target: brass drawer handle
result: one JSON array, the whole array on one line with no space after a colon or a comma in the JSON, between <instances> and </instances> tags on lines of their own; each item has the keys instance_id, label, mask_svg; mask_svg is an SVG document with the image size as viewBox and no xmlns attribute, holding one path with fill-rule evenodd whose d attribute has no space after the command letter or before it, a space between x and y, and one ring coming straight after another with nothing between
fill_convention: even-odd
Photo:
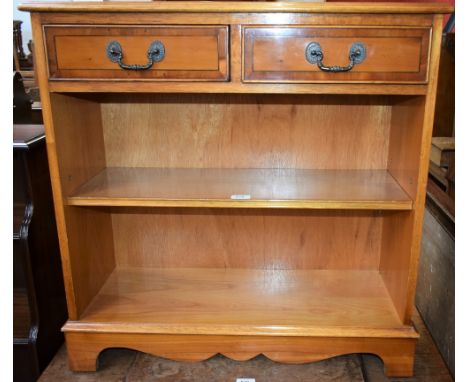
<instances>
[{"instance_id":1,"label":"brass drawer handle","mask_svg":"<svg viewBox=\"0 0 468 382\"><path fill-rule=\"evenodd\" d=\"M320 43L312 42L307 45L305 53L307 61L312 64L317 64L320 70L327 72L345 72L349 71L353 69L354 65L362 63L366 57L366 46L362 43L353 43L349 51L349 57L350 63L346 66L327 66L323 64L324 55Z\"/></svg>"},{"instance_id":2,"label":"brass drawer handle","mask_svg":"<svg viewBox=\"0 0 468 382\"><path fill-rule=\"evenodd\" d=\"M153 41L148 49L147 54L148 61L145 65L131 64L127 64L123 63L124 54L120 43L116 41L112 41L107 45L106 50L107 55L111 62L117 62L122 69L129 70L146 70L152 67L154 62L159 62L163 60L165 56L165 48L162 42L158 41Z\"/></svg>"}]
</instances>

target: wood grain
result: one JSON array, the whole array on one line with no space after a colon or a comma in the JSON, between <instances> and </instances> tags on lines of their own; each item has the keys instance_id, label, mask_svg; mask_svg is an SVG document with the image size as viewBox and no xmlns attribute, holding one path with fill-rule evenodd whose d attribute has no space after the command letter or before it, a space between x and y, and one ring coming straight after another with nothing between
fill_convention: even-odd
<instances>
[{"instance_id":1,"label":"wood grain","mask_svg":"<svg viewBox=\"0 0 468 382\"><path fill-rule=\"evenodd\" d=\"M204 2L182 1L154 1L150 3L136 2L109 1L97 4L89 2L70 3L66 2L58 3L48 2L23 4L18 7L18 10L34 12L137 12L141 13L148 12L225 12L295 12L300 13L304 12L323 13L368 13L372 14L387 13L400 14L449 13L453 12L453 7L448 4L440 3L415 3L411 4L391 3L319 3L291 2L270 2L214 1Z\"/></svg>"},{"instance_id":2,"label":"wood grain","mask_svg":"<svg viewBox=\"0 0 468 382\"><path fill-rule=\"evenodd\" d=\"M66 332L67 350L71 369L75 371L95 371L97 358L100 352L109 346L123 348L130 348L171 359L179 361L202 361L218 353L229 355L233 353L239 358L263 354L274 361L288 363L303 363L325 359L339 355L359 352L378 355L384 362L385 371L388 376L404 376L411 375L413 371L413 360L416 340L412 338L335 338L297 337L293 339L288 337L244 336L212 336L141 334L88 333ZM185 353L179 350L185 348Z\"/></svg>"},{"instance_id":3,"label":"wood grain","mask_svg":"<svg viewBox=\"0 0 468 382\"><path fill-rule=\"evenodd\" d=\"M443 26L443 15L436 15L434 18L434 26L433 28L431 56L430 60L431 64L429 76L431 80L426 99L421 141L421 153L418 171L417 194L414 207L415 214L412 235L413 238L411 247L409 267L408 284L408 290L405 313L405 322L409 322L413 313L417 279L419 258L421 245L423 225L425 201L426 196L425 194L427 183L429 168L429 159L432 134L434 123L434 116L437 91L438 71L440 56L442 30Z\"/></svg>"},{"instance_id":4,"label":"wood grain","mask_svg":"<svg viewBox=\"0 0 468 382\"><path fill-rule=\"evenodd\" d=\"M215 209L191 209L171 208L157 209L120 207L112 209L112 220L116 263L120 266L153 267L197 267L220 268L287 269L378 269L382 221L382 214L378 211L275 210Z\"/></svg>"},{"instance_id":5,"label":"wood grain","mask_svg":"<svg viewBox=\"0 0 468 382\"><path fill-rule=\"evenodd\" d=\"M404 310L407 300L408 286L407 282L409 273L410 263L410 249L413 238L412 235L412 229L414 222L414 212L408 213L400 213L390 214L383 223L382 228L382 236L380 264L380 270L384 281L389 293L402 320L407 320Z\"/></svg>"},{"instance_id":6,"label":"wood grain","mask_svg":"<svg viewBox=\"0 0 468 382\"><path fill-rule=\"evenodd\" d=\"M47 152L48 158L55 212L64 278L64 285L66 294L68 311L69 317L73 319L78 317L76 305L75 286L73 282L69 249L67 242L67 229L65 219L65 213L63 203L59 165L59 160L56 153L55 138L53 116L51 109L51 102L47 79L46 54L44 47L40 14L32 14L31 18L34 43L34 47L35 69L39 86L41 101L43 109L42 113L46 135Z\"/></svg>"},{"instance_id":7,"label":"wood grain","mask_svg":"<svg viewBox=\"0 0 468 382\"><path fill-rule=\"evenodd\" d=\"M266 2L88 2L30 4L21 8L32 11L36 61L41 96L70 317L66 328L71 367L76 370L94 370L98 353L108 347L129 347L180 360L200 360L220 352L242 360L262 353L280 362L305 362L351 352L377 353L386 363L388 374L411 375L416 334L410 325L416 279L441 38L442 13L454 10L451 6L420 4L357 4ZM172 175L178 167L204 174L197 179L185 175L163 183L170 195L191 195L200 202L200 195L225 195L224 187L208 189L202 182L211 167L222 173L251 168L253 172L323 170L327 175L347 170L379 171L394 178L382 190L404 191L413 208L406 211L376 211L336 210L216 208L155 208L114 206L67 206L67 201L74 191L108 167L163 169ZM133 63L144 59L131 51L153 34L144 28L165 29L169 25L178 30L230 30L230 40L224 39L232 58L218 59L220 69L230 61L233 66L231 80L224 83L156 81L152 78L103 78L100 72L94 80L49 80L44 30L76 30L77 34L58 42L59 49L67 53L59 62L76 71L74 59L84 52L92 67L105 64L101 56L94 56L88 48L71 51L65 46L81 38L98 47L102 41L87 34L99 30L126 38L124 47ZM416 84L389 84L390 78L375 78L372 84L353 84L345 77L342 83L242 83L242 28L271 28L324 31L323 44L337 40L337 52L353 38L391 37L404 55L395 64L380 57L372 75L390 70L415 70L415 56L421 60ZM327 200L333 202L366 191L341 178L337 181L314 181L293 190L308 196L316 184L328 184ZM119 183L126 177L117 176L109 189L103 181L95 184L113 197L122 185L126 195L163 195L151 177L129 187ZM263 199L286 194L284 183L269 175L265 184L234 178L239 183L261 190ZM283 62L269 53L277 47L275 42L263 48L263 70L271 62L287 71L300 70L304 61ZM298 39L292 46L296 56L305 41ZM384 43L367 40L368 44L390 51ZM326 58L340 63L327 46ZM369 65L377 52L369 51ZM378 197L387 203L394 197ZM423 39L430 36L429 50Z\"/></svg>"},{"instance_id":8,"label":"wood grain","mask_svg":"<svg viewBox=\"0 0 468 382\"><path fill-rule=\"evenodd\" d=\"M248 376L260 381L279 382L303 382L307 379L311 380L318 379L322 382L334 382L338 379L342 382L363 382L359 356L353 355L330 359L323 362L298 365L276 363L262 356L257 357L247 362L236 362L231 356L239 353L229 354L230 359L218 355L202 362L180 362L126 349L110 349L102 352L98 358L99 370L94 373L88 373L85 377L91 380L95 379L104 380L109 378L122 379L128 382L141 382L161 379L165 382L196 381L236 381L237 376ZM39 382L54 382L64 380L68 382L83 382L83 373L75 373L69 370L66 350L64 346L58 353L53 362L40 377ZM242 352L242 357L249 354ZM379 363L380 374L382 368Z\"/></svg>"},{"instance_id":9,"label":"wood grain","mask_svg":"<svg viewBox=\"0 0 468 382\"><path fill-rule=\"evenodd\" d=\"M391 101L385 97L354 96L280 95L205 95L183 94L128 95L120 94L100 97L107 167L217 168L262 168L331 169L385 169L387 165L388 141L391 113Z\"/></svg>"},{"instance_id":10,"label":"wood grain","mask_svg":"<svg viewBox=\"0 0 468 382\"><path fill-rule=\"evenodd\" d=\"M243 27L244 69L243 81L260 82L352 82L425 82L427 78L427 64L430 29L414 28L345 28L341 25L334 27L313 28L302 26L286 27ZM307 45L312 42L320 43L324 57L324 65L346 67L349 63L349 49L353 43L360 42L366 46L366 56L363 62L354 66L349 72L337 73L322 72L317 65L307 62L305 53Z\"/></svg>"},{"instance_id":11,"label":"wood grain","mask_svg":"<svg viewBox=\"0 0 468 382\"><path fill-rule=\"evenodd\" d=\"M307 170L285 169L175 169L153 168L107 168L75 191L68 199L68 204L81 206L188 207L286 208L337 209L412 209L412 201L385 170Z\"/></svg>"},{"instance_id":12,"label":"wood grain","mask_svg":"<svg viewBox=\"0 0 468 382\"><path fill-rule=\"evenodd\" d=\"M418 169L419 169L424 112L425 97L409 97L395 105L392 114L389 147L389 157L388 170L413 200L417 198ZM383 230L380 269L389 292L402 319L408 319L403 310L406 302L407 288L407 278L409 273L411 244L414 239L411 234L414 221L414 213L407 214L395 214L388 217L383 224ZM398 236L398 240L393 239Z\"/></svg>"},{"instance_id":13,"label":"wood grain","mask_svg":"<svg viewBox=\"0 0 468 382\"><path fill-rule=\"evenodd\" d=\"M28 295L26 288L14 287L13 290L13 337L15 339L24 339L28 340L30 336L31 325L33 320L32 315L31 309L29 305Z\"/></svg>"},{"instance_id":14,"label":"wood grain","mask_svg":"<svg viewBox=\"0 0 468 382\"><path fill-rule=\"evenodd\" d=\"M372 354L354 355L334 358L323 362L294 365L275 363L261 356L246 362L237 362L231 355L249 355L249 353L225 353L231 360L219 355L202 362L179 362L125 349L112 349L101 352L98 361L99 367L98 372L86 375L88 379L99 378L103 379L110 375L125 378L129 381L141 381L146 379L165 378L172 382L185 378L189 380L217 380L221 374L228 380L234 380L240 375L246 376L272 382L298 382L318 380L322 382L355 382L359 381L378 382L401 382L401 380L392 378L387 379L384 375L384 365L379 357ZM426 381L453 382L453 379L420 316L417 312L413 317L413 322L420 336L416 345L413 377L405 380L416 381ZM83 378L83 374L70 372L67 366L67 352L63 347L58 353L51 364L41 376L40 382L59 381L64 379L68 382L78 382ZM157 352L156 342L153 351ZM309 351L315 347L309 345ZM166 370L170 370L169 377Z\"/></svg>"},{"instance_id":15,"label":"wood grain","mask_svg":"<svg viewBox=\"0 0 468 382\"><path fill-rule=\"evenodd\" d=\"M416 334L412 328L403 326L394 309L378 271L285 270L215 269L196 268L160 269L140 268L123 268L115 270L78 322L70 322L65 325L64 331L82 331L86 332L184 334L317 336L414 338ZM226 301L227 291L230 297Z\"/></svg>"},{"instance_id":16,"label":"wood grain","mask_svg":"<svg viewBox=\"0 0 468 382\"><path fill-rule=\"evenodd\" d=\"M54 153L59 160L60 176L60 183L52 186L61 188L62 195L66 195L82 183L102 170L105 166L104 144L99 105L92 101L82 98L53 94L50 98L50 106L53 116L53 124L60 128L54 129ZM85 308L100 288L115 266L113 251L111 220L109 215L101 211L71 208L66 206L64 210L67 230L66 236L61 237L66 246L69 257L71 277L75 288L75 308L78 314Z\"/></svg>"},{"instance_id":17,"label":"wood grain","mask_svg":"<svg viewBox=\"0 0 468 382\"><path fill-rule=\"evenodd\" d=\"M101 121L101 114L99 104L82 97L75 97L58 94L50 94L50 100L54 126L58 127L54 132L55 151L59 159L59 164L61 175L60 180L63 193L67 194L76 188L88 179L103 170L106 164L103 133Z\"/></svg>"},{"instance_id":18,"label":"wood grain","mask_svg":"<svg viewBox=\"0 0 468 382\"><path fill-rule=\"evenodd\" d=\"M204 360L218 353L230 355L234 352L239 359L243 353L245 357L262 354L275 361L288 363L302 363L326 359L334 356L359 352L376 354L384 361L386 375L391 376L404 376L411 375L413 371L413 360L416 340L412 338L335 338L297 337L293 339L289 337L243 336L205 336L142 334L88 333L66 332L67 350L71 369L77 371L96 371L96 359L100 352L107 347L128 347L163 357L180 361L199 361ZM185 353L179 350L185 348ZM201 349L205 350L204 354Z\"/></svg>"},{"instance_id":19,"label":"wood grain","mask_svg":"<svg viewBox=\"0 0 468 382\"><path fill-rule=\"evenodd\" d=\"M126 25L130 24L143 26L155 23L177 25L203 25L230 24L232 30L240 28L240 24L255 24L272 25L290 23L312 25L340 25L344 26L373 25L387 26L391 25L408 27L415 26L425 26L430 27L432 23L432 16L423 14L392 14L375 14L371 16L364 14L310 13L289 14L261 13L206 13L202 14L192 13L140 13L137 20L132 13L126 12L117 14L107 13L49 13L40 14L45 24L102 24L104 20L112 20L113 24ZM140 78L141 83L136 83L130 79L125 80L121 77L107 84L104 80L76 82L54 80L49 86L52 91L97 91L168 92L246 93L315 93L324 94L328 93L371 94L425 94L425 85L383 87L369 86L332 85L315 87L311 85L299 84L257 84L253 86L241 83L239 79L233 76L230 82L204 83L203 88L196 83L185 82L153 83L155 80ZM231 51L236 46L238 35L231 33L232 41ZM237 59L233 57L231 61L235 71Z\"/></svg>"},{"instance_id":20,"label":"wood grain","mask_svg":"<svg viewBox=\"0 0 468 382\"><path fill-rule=\"evenodd\" d=\"M426 95L427 86L407 84L403 85L377 84L356 84L344 83L334 84L322 83L318 84L282 83L261 83L221 82L204 82L202 87L199 83L183 82L167 82L143 80L137 83L130 80L107 81L103 80L73 81L67 80L55 80L50 82L49 87L51 92L68 93L82 92L89 93L99 92L104 93L176 93L235 94L244 93L255 94L322 94L326 95L333 94L368 94L380 95L384 94L397 95Z\"/></svg>"},{"instance_id":21,"label":"wood grain","mask_svg":"<svg viewBox=\"0 0 468 382\"><path fill-rule=\"evenodd\" d=\"M105 159L98 145L103 144L102 130L100 126L99 109L95 103L71 97L54 95L43 99L43 104L47 101L47 108L52 111L52 119L45 118L46 129L49 159L53 163L51 167L52 185L55 199L56 213L59 229L59 237L61 245L62 262L66 276L66 285L71 282L73 286L67 286L67 299L70 317L75 317L88 304L90 300L99 289L114 266L112 246L112 236L102 235L102 230L110 227L110 217L105 214L61 207L61 193L67 193L69 188L73 189L86 178L92 176L105 165ZM89 221L96 221L98 229L90 230ZM56 160L59 164L58 169L52 170ZM90 273L83 271L90 268L94 268L94 272ZM82 125L82 130L75 129L75 124ZM99 259L95 255L96 251L101 253ZM54 125L61 128L54 131Z\"/></svg>"},{"instance_id":22,"label":"wood grain","mask_svg":"<svg viewBox=\"0 0 468 382\"><path fill-rule=\"evenodd\" d=\"M392 132L390 137L389 160L389 171L412 198L415 202L413 212L406 214L395 214L393 218L386 220L383 225L383 237L380 269L385 283L401 318L406 323L410 322L413 311L422 231L425 196L429 164L429 157L433 125L441 40L442 16L436 16L431 45L430 69L429 78L430 78L428 95L424 98L411 98L401 104L401 108L395 108L395 112L392 117ZM399 240L390 240L397 236ZM401 128L406 125L406 129Z\"/></svg>"},{"instance_id":23,"label":"wood grain","mask_svg":"<svg viewBox=\"0 0 468 382\"><path fill-rule=\"evenodd\" d=\"M290 13L286 12L276 13L261 12L253 13L234 12L230 13L222 12L199 13L185 12L166 12L138 13L137 19L134 12L129 11L120 13L104 12L82 12L78 13L68 12L59 13L55 12L41 13L41 19L44 24L70 24L99 25L110 19L114 25L154 25L158 24L175 25L234 25L238 26L247 24L254 25L314 25L375 26L431 27L433 23L433 14L374 14L356 13L352 14L344 13ZM192 7L195 2L191 2Z\"/></svg>"},{"instance_id":24,"label":"wood grain","mask_svg":"<svg viewBox=\"0 0 468 382\"><path fill-rule=\"evenodd\" d=\"M66 207L65 210L67 222L68 236L67 244L70 254L71 274L75 288L75 297L77 314L80 314L85 309L102 286L111 272L115 267L114 249L113 246L111 219L109 214L101 211L84 208L79 209L71 207Z\"/></svg>"},{"instance_id":25,"label":"wood grain","mask_svg":"<svg viewBox=\"0 0 468 382\"><path fill-rule=\"evenodd\" d=\"M399 183L406 192L410 195L413 201L416 197L418 170L421 148L420 149L423 125L425 97L408 97L402 99L394 105L392 110L388 157L388 171Z\"/></svg>"},{"instance_id":26,"label":"wood grain","mask_svg":"<svg viewBox=\"0 0 468 382\"><path fill-rule=\"evenodd\" d=\"M136 80L140 79L167 80L218 80L225 81L228 77L228 27L224 26L219 27L155 26L148 25L142 26L137 25L122 27L107 25L88 27L82 27L71 25L62 26L45 26L44 31L47 43L50 78L72 78L129 79ZM165 55L162 61L155 63L149 70L124 70L119 68L118 64L110 61L106 53L106 48L109 42L118 41L122 47L124 63L129 64L146 64L148 60L147 55L148 48L155 39L159 41L165 46Z\"/></svg>"},{"instance_id":27,"label":"wood grain","mask_svg":"<svg viewBox=\"0 0 468 382\"><path fill-rule=\"evenodd\" d=\"M415 26L432 27L432 15L416 14L399 15L375 14L371 17L365 14L311 13L289 14L259 13L206 13L202 14L182 13L139 13L136 19L133 13L126 12L117 14L107 13L42 13L41 17L44 24L86 24L95 25L102 24L104 20L111 20L114 25L148 25L158 23L176 25L206 25L229 24L231 31L231 71L240 71L241 67L240 63L241 51L239 47L241 41L240 34L232 31L241 29L241 24L256 24L269 25L284 24L284 22L311 25L340 25L355 26L370 25L386 26L391 25L408 27ZM204 83L202 87L198 83L156 82L142 79L137 83L131 80L120 79L109 82L101 79L97 81L62 81L55 79L49 85L51 91L64 92L82 91L89 92L158 92L235 93L295 93L330 94L346 93L351 94L425 94L425 85L404 85L378 86L362 84L358 86L338 84L322 84L318 86L310 84L248 84L240 82L240 77L233 73L230 82L220 82Z\"/></svg>"}]
</instances>

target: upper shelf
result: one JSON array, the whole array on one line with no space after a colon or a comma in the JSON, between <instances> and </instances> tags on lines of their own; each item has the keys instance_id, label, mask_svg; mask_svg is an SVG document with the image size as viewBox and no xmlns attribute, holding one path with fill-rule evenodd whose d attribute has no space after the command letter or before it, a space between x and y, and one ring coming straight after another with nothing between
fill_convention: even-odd
<instances>
[{"instance_id":1,"label":"upper shelf","mask_svg":"<svg viewBox=\"0 0 468 382\"><path fill-rule=\"evenodd\" d=\"M208 207L241 208L288 208L311 209L360 209L383 210L411 210L413 202L386 170L312 170L290 169L200 169L148 168L107 168L83 185L68 198L68 204L76 206L121 206L144 207Z\"/></svg>"}]
</instances>

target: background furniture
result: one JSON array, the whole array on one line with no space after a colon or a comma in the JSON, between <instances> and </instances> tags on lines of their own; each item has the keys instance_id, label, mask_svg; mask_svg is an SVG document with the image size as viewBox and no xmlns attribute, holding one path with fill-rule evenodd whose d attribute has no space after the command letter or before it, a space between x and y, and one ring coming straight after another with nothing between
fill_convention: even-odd
<instances>
[{"instance_id":1,"label":"background furniture","mask_svg":"<svg viewBox=\"0 0 468 382\"><path fill-rule=\"evenodd\" d=\"M23 23L21 20L13 20L13 64L14 72L19 72L23 80L25 88L26 88L28 93L32 89L33 94L37 93L37 84L35 80L33 62L33 57L32 53L26 54L24 50L23 43L22 31L21 27ZM28 49L32 52L32 41L29 41L27 45Z\"/></svg>"},{"instance_id":2,"label":"background furniture","mask_svg":"<svg viewBox=\"0 0 468 382\"><path fill-rule=\"evenodd\" d=\"M22 69L32 69L33 64L32 59L32 54L26 55L24 51L22 33L21 26L23 22L20 20L13 20L13 30L14 62L15 70L18 71Z\"/></svg>"},{"instance_id":3,"label":"background furniture","mask_svg":"<svg viewBox=\"0 0 468 382\"><path fill-rule=\"evenodd\" d=\"M423 239L416 300L417 307L452 374L455 375L455 149L455 131L454 127L455 107L455 33L446 33L443 37L432 144L432 151L427 189L426 208L423 231ZM450 31L451 21L445 29Z\"/></svg>"},{"instance_id":4,"label":"background furniture","mask_svg":"<svg viewBox=\"0 0 468 382\"><path fill-rule=\"evenodd\" d=\"M108 347L127 347L177 360L204 360L219 352L236 360L247 360L261 353L276 361L299 363L355 352L379 354L389 375L411 375L417 334L411 324L418 265L443 18L452 8L442 4L343 4L224 2L70 3L22 5L32 13L36 63L46 128L70 319L64 327L71 369L95 371L98 354Z\"/></svg>"},{"instance_id":5,"label":"background furniture","mask_svg":"<svg viewBox=\"0 0 468 382\"><path fill-rule=\"evenodd\" d=\"M21 20L13 20L13 65L14 69L13 73L14 77L13 83L14 95L14 123L21 124L42 124L42 116L38 88L35 77L33 62L33 57L32 53L25 55L23 44L22 29L21 27L23 23ZM28 49L32 52L32 41L30 40L27 45Z\"/></svg>"},{"instance_id":6,"label":"background furniture","mask_svg":"<svg viewBox=\"0 0 468 382\"><path fill-rule=\"evenodd\" d=\"M66 306L58 243L52 199L46 152L44 130L42 125L14 125L13 132L14 198L13 221L13 275L14 293L13 320L14 381L18 382L35 381L59 348L63 341L63 335L60 330L66 319Z\"/></svg>"}]
</instances>

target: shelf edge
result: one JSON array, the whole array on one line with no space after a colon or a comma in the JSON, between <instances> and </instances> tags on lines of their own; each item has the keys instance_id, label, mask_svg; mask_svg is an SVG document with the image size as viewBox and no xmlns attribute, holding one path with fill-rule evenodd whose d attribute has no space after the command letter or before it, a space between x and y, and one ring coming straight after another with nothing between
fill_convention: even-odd
<instances>
[{"instance_id":1,"label":"shelf edge","mask_svg":"<svg viewBox=\"0 0 468 382\"><path fill-rule=\"evenodd\" d=\"M129 81L121 80L72 79L68 80L62 79L49 79L49 90L53 92L88 92L92 93L101 92L142 93L165 93L169 92L176 93L219 93L242 94L246 93L265 94L354 94L377 95L425 95L427 91L427 84L410 84L382 83L378 84L358 83L281 83L277 84L271 83L248 83L226 82L205 83L200 87L201 82L191 81L167 82L150 80Z\"/></svg>"},{"instance_id":2,"label":"shelf edge","mask_svg":"<svg viewBox=\"0 0 468 382\"><path fill-rule=\"evenodd\" d=\"M205 200L189 199L156 199L108 198L95 198L69 197L67 200L69 206L119 207L167 207L204 208L274 208L297 209L337 209L370 210L410 210L414 207L412 200L404 201L314 201L292 200L241 200L243 201L210 199Z\"/></svg>"},{"instance_id":3,"label":"shelf edge","mask_svg":"<svg viewBox=\"0 0 468 382\"><path fill-rule=\"evenodd\" d=\"M188 326L180 324L162 325L152 323L146 324L131 324L116 322L102 322L70 321L69 319L62 329L63 332L106 333L159 334L198 335L234 335L257 336L273 336L314 337L342 337L351 338L355 337L384 338L419 338L419 335L412 326L403 326L395 328L321 327L281 326L213 325L192 325Z\"/></svg>"}]
</instances>

